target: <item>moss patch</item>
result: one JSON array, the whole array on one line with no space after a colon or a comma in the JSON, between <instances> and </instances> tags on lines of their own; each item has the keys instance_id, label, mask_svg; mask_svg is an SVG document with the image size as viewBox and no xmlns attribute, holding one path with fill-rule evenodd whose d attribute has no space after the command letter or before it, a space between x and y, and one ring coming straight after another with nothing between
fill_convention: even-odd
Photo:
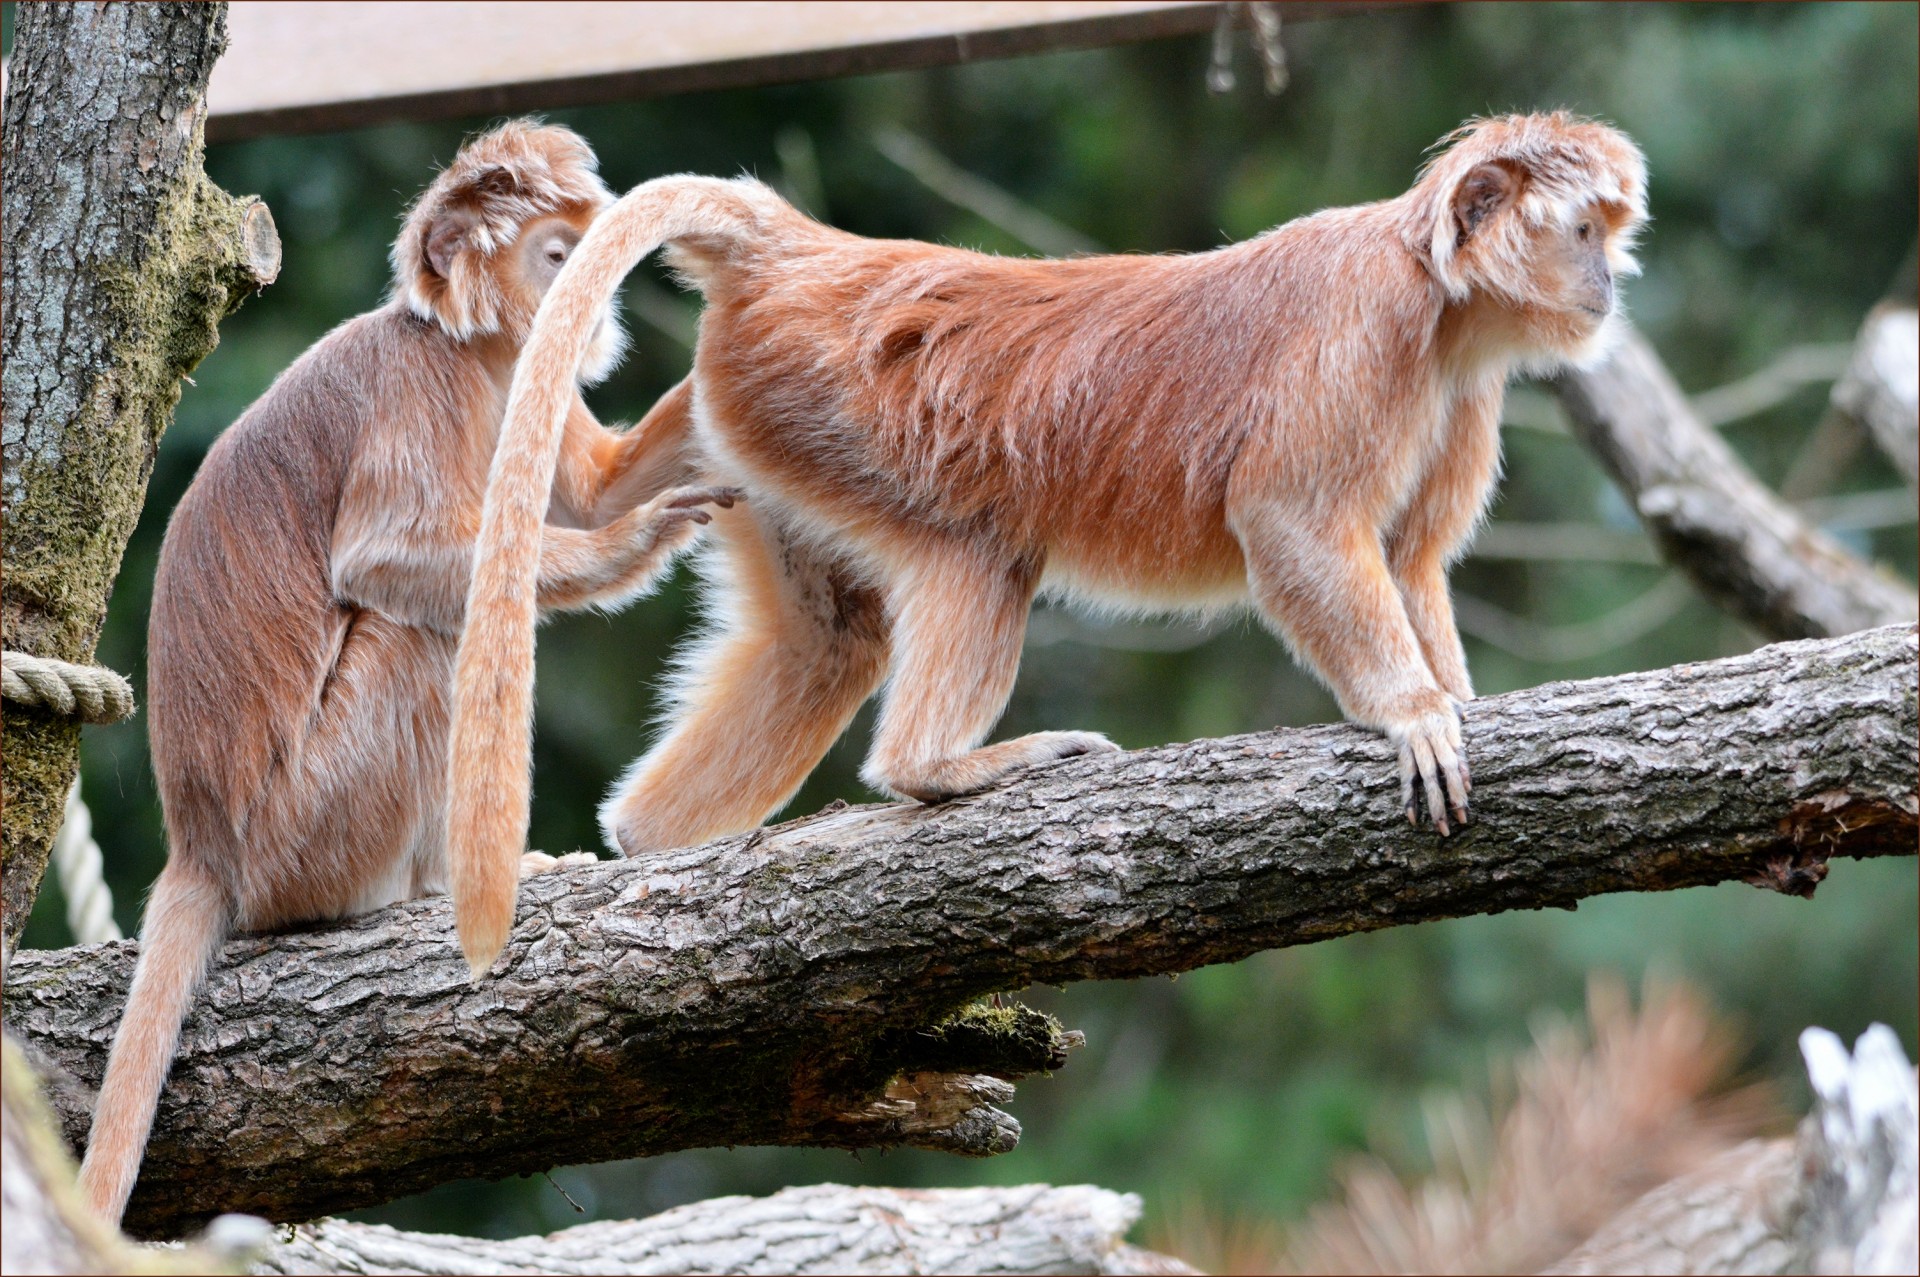
<instances>
[{"instance_id":1,"label":"moss patch","mask_svg":"<svg viewBox=\"0 0 1920 1277\"><path fill-rule=\"evenodd\" d=\"M27 924L63 815L66 794L78 767L79 723L54 717L45 711L7 704L4 712L5 766L0 777L5 806L0 811L0 898L4 911L4 939L10 950Z\"/></svg>"},{"instance_id":2,"label":"moss patch","mask_svg":"<svg viewBox=\"0 0 1920 1277\"><path fill-rule=\"evenodd\" d=\"M1054 1017L1018 1003L993 1004L978 1000L933 1024L887 1037L876 1051L876 1057L889 1065L889 1075L918 1070L960 1073L982 1073L1009 1079L1049 1072L1064 1063L1066 1048L1064 1030Z\"/></svg>"}]
</instances>

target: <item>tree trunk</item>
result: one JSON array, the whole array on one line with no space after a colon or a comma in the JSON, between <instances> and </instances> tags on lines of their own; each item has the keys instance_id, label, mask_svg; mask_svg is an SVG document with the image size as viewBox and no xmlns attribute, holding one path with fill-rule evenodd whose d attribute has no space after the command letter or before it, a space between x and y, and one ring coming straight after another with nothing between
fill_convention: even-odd
<instances>
[{"instance_id":1,"label":"tree trunk","mask_svg":"<svg viewBox=\"0 0 1920 1277\"><path fill-rule=\"evenodd\" d=\"M19 5L0 136L0 297L0 458L4 463L4 583L0 585L0 626L7 649L78 663L90 661L125 545L138 519L158 443L179 395L180 380L215 346L217 322L278 272L279 246L264 204L230 197L209 182L202 169L204 86L225 41L225 4L41 4ZM77 765L78 721L6 702L4 812L0 817L0 931L10 945L26 922Z\"/></svg>"},{"instance_id":2,"label":"tree trunk","mask_svg":"<svg viewBox=\"0 0 1920 1277\"><path fill-rule=\"evenodd\" d=\"M922 1145L983 1154L1011 1148L1019 1127L993 1106L1012 1090L1001 1080L1058 1066L1072 1038L1036 1012L968 1002L1031 984L1171 973L1260 951L1404 923L1733 880L1810 895L1831 857L1915 854L1916 633L1908 625L1833 640L1777 645L1740 658L1488 697L1468 706L1464 734L1476 777L1476 823L1448 840L1408 826L1398 807L1394 750L1379 736L1342 724L1068 760L964 800L845 809L696 848L529 879L509 946L490 979L470 985L444 899L416 901L324 930L232 940L190 1018L127 1219L131 1231L171 1234L225 1209L290 1221L395 1198L442 1182L719 1144ZM81 1141L137 948L123 943L16 955L4 1005L7 1026L35 1052L70 1140Z\"/></svg>"}]
</instances>

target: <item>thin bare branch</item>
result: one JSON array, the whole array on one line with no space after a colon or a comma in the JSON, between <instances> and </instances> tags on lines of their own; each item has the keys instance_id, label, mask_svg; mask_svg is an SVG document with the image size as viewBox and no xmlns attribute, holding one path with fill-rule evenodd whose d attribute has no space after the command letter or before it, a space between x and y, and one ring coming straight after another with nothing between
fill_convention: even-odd
<instances>
[{"instance_id":1,"label":"thin bare branch","mask_svg":"<svg viewBox=\"0 0 1920 1277\"><path fill-rule=\"evenodd\" d=\"M1844 375L1833 388L1834 408L1864 424L1883 451L1893 460L1911 488L1920 488L1920 313L1911 306L1890 304L1875 308L1866 321Z\"/></svg>"},{"instance_id":2,"label":"thin bare branch","mask_svg":"<svg viewBox=\"0 0 1920 1277\"><path fill-rule=\"evenodd\" d=\"M871 137L879 152L939 197L979 217L1049 257L1103 252L1098 242L1017 198L997 185L959 167L919 136L892 125L876 130Z\"/></svg>"},{"instance_id":3,"label":"thin bare branch","mask_svg":"<svg viewBox=\"0 0 1920 1277\"><path fill-rule=\"evenodd\" d=\"M1564 373L1553 381L1576 432L1621 487L1668 560L1687 573L1708 597L1762 632L1777 637L1831 636L1877 625L1912 621L1920 609L1913 589L1858 558L1829 535L1812 526L1753 476L1721 439L1700 421L1651 347L1629 327L1609 360L1594 369Z\"/></svg>"},{"instance_id":4,"label":"thin bare branch","mask_svg":"<svg viewBox=\"0 0 1920 1277\"><path fill-rule=\"evenodd\" d=\"M731 1196L685 1205L646 1219L593 1222L550 1234L498 1240L415 1232L332 1219L294 1228L253 1270L273 1274L385 1273L427 1277L470 1273L589 1274L726 1273L743 1275L891 1273L1092 1274L1194 1273L1185 1263L1125 1244L1125 1236L1142 1212L1139 1197L1088 1186L904 1190L823 1184L785 1190L764 1198Z\"/></svg>"}]
</instances>

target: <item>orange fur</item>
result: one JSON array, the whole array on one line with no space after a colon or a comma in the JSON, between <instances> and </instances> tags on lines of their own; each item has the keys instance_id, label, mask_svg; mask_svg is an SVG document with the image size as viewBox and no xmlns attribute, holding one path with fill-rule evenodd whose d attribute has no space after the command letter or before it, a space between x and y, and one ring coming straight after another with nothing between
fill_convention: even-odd
<instances>
[{"instance_id":1,"label":"orange fur","mask_svg":"<svg viewBox=\"0 0 1920 1277\"><path fill-rule=\"evenodd\" d=\"M551 455L558 413L541 388L564 385L584 350L589 312L657 245L707 297L687 405L673 410L702 472L746 490L752 503L720 517L705 568L713 581L713 630L684 662L668 730L602 810L609 841L631 854L751 827L786 800L883 677L886 695L864 778L886 792L929 800L979 789L1018 767L1113 746L1093 733L1043 732L981 748L1012 687L1029 603L1039 591L1107 609L1196 611L1252 603L1358 721L1386 732L1399 748L1408 818L1418 785L1441 832L1468 813L1457 704L1471 696L1444 575L1482 512L1497 471L1499 402L1509 374L1596 355L1645 205L1645 164L1629 139L1605 126L1557 114L1476 120L1452 135L1409 192L1391 201L1323 212L1212 253L1016 261L922 243L867 240L814 223L756 182L670 176L636 187L598 222L544 304L517 375L502 448ZM530 512L483 535L474 596L467 663L489 664L505 644L516 672L530 670L531 620L503 602L525 576ZM492 798L523 755L456 761L455 802ZM524 732L525 691L489 701L495 742ZM513 481L523 505L543 473L531 463Z\"/></svg>"},{"instance_id":2,"label":"orange fur","mask_svg":"<svg viewBox=\"0 0 1920 1277\"><path fill-rule=\"evenodd\" d=\"M384 308L344 323L298 360L217 442L170 521L156 578L149 637L149 722L171 853L146 914L141 957L108 1065L80 1182L100 1214L117 1221L130 1193L187 1007L206 964L231 928L268 928L347 915L440 889L451 871L460 923L503 935L511 918L520 848L496 849L488 864L447 864L443 833L451 675L486 480L512 366L544 289L608 197L585 142L567 130L512 123L470 142L413 207L394 250L395 294ZM659 441L618 436L593 421L570 377L561 389L567 412L558 468L534 495L540 520L525 588L541 609L618 605L642 592L707 516L697 507L715 494L640 488L633 471L659 474ZM604 303L586 335L598 365L611 364L619 336Z\"/></svg>"}]
</instances>

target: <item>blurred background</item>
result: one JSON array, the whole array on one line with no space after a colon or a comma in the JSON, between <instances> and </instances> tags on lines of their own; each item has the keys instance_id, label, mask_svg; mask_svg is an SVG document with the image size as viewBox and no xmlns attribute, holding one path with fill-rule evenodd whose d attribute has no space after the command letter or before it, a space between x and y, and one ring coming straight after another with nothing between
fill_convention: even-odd
<instances>
[{"instance_id":1,"label":"blurred background","mask_svg":"<svg viewBox=\"0 0 1920 1277\"><path fill-rule=\"evenodd\" d=\"M549 113L588 137L614 190L665 172L757 173L817 216L864 235L916 237L1003 253L1202 250L1320 208L1390 197L1409 185L1426 146L1474 113L1566 107L1617 123L1650 159L1653 220L1625 304L1682 383L1758 475L1855 548L1914 579L1914 500L1874 446L1825 417L1826 393L1867 310L1890 289L1914 287L1918 9L1915 5L1468 5L1400 8L1284 24L1291 85L1270 98L1242 41L1233 92L1210 94L1206 36L1076 53ZM1852 1037L1879 1019L1916 1051L1916 861L1840 862L1812 902L1731 886L1389 930L1162 979L1022 993L1089 1041L1058 1076L1024 1082L1012 1110L1026 1128L1019 1151L979 1163L928 1153L713 1149L494 1184L456 1184L358 1216L407 1226L503 1237L655 1211L703 1197L822 1181L916 1185L1088 1181L1145 1195L1150 1232L1198 1203L1223 1220L1285 1222L1328 1193L1331 1168L1363 1145L1408 1168L1422 1162L1421 1106L1436 1090L1483 1087L1489 1063L1523 1047L1539 1014L1577 1011L1589 971L1686 976L1744 1028L1747 1076L1777 1080L1793 1112L1807 1103L1793 1039L1809 1023ZM1741 653L1762 642L1661 565L1623 500L1563 427L1552 399L1521 383L1509 398L1505 480L1489 526L1454 580L1472 671L1482 693ZM280 281L226 322L160 450L144 518L126 557L97 659L144 685L144 633L156 552L168 514L216 435L300 352L337 322L381 303L398 214L482 118L209 147L206 167L226 190L267 200L286 248ZM1338 718L1334 704L1257 625L1101 624L1043 609L1036 615L1003 733L1087 727L1133 747ZM659 595L616 617L560 616L541 631L533 845L555 853L600 847L592 813L607 784L647 743L663 661L697 620L684 568ZM164 853L142 719L86 733L82 780L127 933ZM605 420L631 421L687 370L697 307L650 269L625 290L632 354L590 401ZM855 778L871 717L863 715L788 813L870 798ZM51 876L24 943L70 944Z\"/></svg>"}]
</instances>

